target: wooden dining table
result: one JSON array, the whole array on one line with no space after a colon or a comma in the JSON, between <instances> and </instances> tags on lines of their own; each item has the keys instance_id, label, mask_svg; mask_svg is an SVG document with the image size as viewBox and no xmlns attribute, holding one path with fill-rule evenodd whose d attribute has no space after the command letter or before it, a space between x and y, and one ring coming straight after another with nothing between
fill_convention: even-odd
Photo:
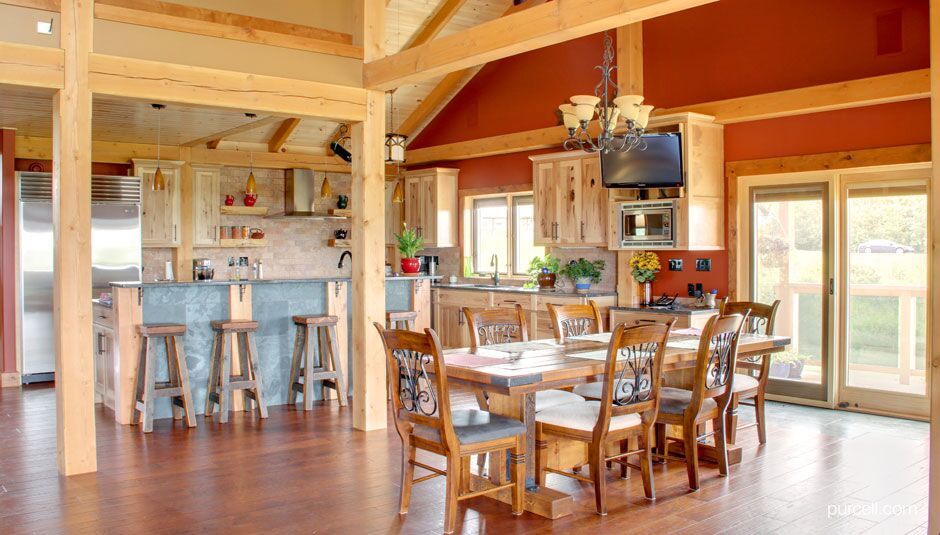
<instances>
[{"instance_id":1,"label":"wooden dining table","mask_svg":"<svg viewBox=\"0 0 940 535\"><path fill-rule=\"evenodd\" d=\"M474 350L467 348L449 349L444 352L448 381L460 383L487 392L490 412L522 420L527 427L526 480L525 510L553 519L571 514L573 503L571 496L548 487L535 485L535 394L540 391L571 387L583 383L596 381L603 374L610 332L569 338L562 342L550 339L481 346ZM664 359L664 381L666 385L678 385L695 365L699 338L694 330L679 330L670 336ZM739 359L780 352L790 344L790 337L752 334L742 334L739 341ZM476 490L503 483L507 478L505 454L490 454L488 476L471 475L471 486ZM738 464L741 458L739 446L728 444L729 463ZM699 443L701 460L715 459L714 447ZM510 504L509 491L491 496Z\"/></svg>"}]
</instances>

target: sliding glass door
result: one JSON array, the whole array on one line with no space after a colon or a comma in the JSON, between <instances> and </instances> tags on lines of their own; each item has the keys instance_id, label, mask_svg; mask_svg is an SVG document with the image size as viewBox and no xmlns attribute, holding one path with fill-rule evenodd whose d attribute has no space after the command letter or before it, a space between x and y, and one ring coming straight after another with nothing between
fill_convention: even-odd
<instances>
[{"instance_id":1,"label":"sliding glass door","mask_svg":"<svg viewBox=\"0 0 940 535\"><path fill-rule=\"evenodd\" d=\"M927 229L927 183L919 180L891 180L891 176L868 175L865 180L844 183L842 196L844 205L842 221L845 237L843 246L844 288L842 299L844 334L840 389L840 401L850 406L908 415L927 415L926 329L928 250Z\"/></svg>"},{"instance_id":2,"label":"sliding glass door","mask_svg":"<svg viewBox=\"0 0 940 535\"><path fill-rule=\"evenodd\" d=\"M819 400L826 400L829 352L829 308L831 284L829 253L830 247L828 186L824 184L806 184L794 186L751 188L751 299L765 304L780 300L775 326L775 333L791 337L792 343L786 352L775 354L772 358L768 393Z\"/></svg>"}]
</instances>

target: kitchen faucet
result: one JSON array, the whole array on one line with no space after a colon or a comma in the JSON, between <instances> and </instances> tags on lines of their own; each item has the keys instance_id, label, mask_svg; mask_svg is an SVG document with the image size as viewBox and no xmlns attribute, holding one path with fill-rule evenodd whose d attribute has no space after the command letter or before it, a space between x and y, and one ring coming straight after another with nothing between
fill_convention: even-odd
<instances>
[{"instance_id":1,"label":"kitchen faucet","mask_svg":"<svg viewBox=\"0 0 940 535\"><path fill-rule=\"evenodd\" d=\"M493 254L491 258L491 266L495 269L492 276L493 286L499 286L500 280L498 269L498 254Z\"/></svg>"},{"instance_id":2,"label":"kitchen faucet","mask_svg":"<svg viewBox=\"0 0 940 535\"><path fill-rule=\"evenodd\" d=\"M344 266L344 261L347 256L348 255L351 259L351 252L347 250L342 253L339 260L337 267L339 268L343 268Z\"/></svg>"}]
</instances>

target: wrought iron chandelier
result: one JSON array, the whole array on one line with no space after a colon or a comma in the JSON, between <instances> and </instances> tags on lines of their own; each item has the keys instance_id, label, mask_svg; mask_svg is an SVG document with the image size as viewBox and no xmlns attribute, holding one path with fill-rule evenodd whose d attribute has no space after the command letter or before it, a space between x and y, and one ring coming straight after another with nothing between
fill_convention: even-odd
<instances>
[{"instance_id":1,"label":"wrought iron chandelier","mask_svg":"<svg viewBox=\"0 0 940 535\"><path fill-rule=\"evenodd\" d=\"M631 95L619 96L619 89L614 80L617 68L614 62L614 51L612 37L605 31L604 43L603 64L595 67L601 74L601 79L595 88L594 95L575 95L570 98L570 102L559 106L565 126L568 130L569 138L565 140L563 145L566 150L581 150L592 153L626 152L635 148L643 151L646 147L642 138L653 106L642 104L644 97L640 95ZM592 138L590 124L596 115L598 119L599 129L596 139ZM625 126L619 129L620 119L624 120Z\"/></svg>"}]
</instances>

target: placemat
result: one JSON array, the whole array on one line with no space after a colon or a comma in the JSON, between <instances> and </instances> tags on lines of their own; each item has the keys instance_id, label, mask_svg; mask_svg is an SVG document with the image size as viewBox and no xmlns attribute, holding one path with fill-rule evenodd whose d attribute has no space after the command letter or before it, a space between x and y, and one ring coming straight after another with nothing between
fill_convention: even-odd
<instances>
[{"instance_id":1,"label":"placemat","mask_svg":"<svg viewBox=\"0 0 940 535\"><path fill-rule=\"evenodd\" d=\"M453 354L448 354L444 356L445 365L473 368L507 364L508 360L502 358L488 357L465 353L457 353Z\"/></svg>"},{"instance_id":2,"label":"placemat","mask_svg":"<svg viewBox=\"0 0 940 535\"><path fill-rule=\"evenodd\" d=\"M605 343L609 344L611 336L611 333L607 332L608 333L601 333L582 335L574 336L570 336L566 338L569 340L589 341Z\"/></svg>"}]
</instances>

